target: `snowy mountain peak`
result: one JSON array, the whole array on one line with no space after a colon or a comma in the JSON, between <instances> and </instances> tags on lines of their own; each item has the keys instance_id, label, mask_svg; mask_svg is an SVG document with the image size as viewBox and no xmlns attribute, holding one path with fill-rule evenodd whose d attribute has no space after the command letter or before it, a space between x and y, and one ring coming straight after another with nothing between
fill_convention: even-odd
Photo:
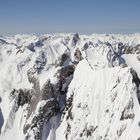
<instances>
[{"instance_id":1,"label":"snowy mountain peak","mask_svg":"<svg viewBox=\"0 0 140 140\"><path fill-rule=\"evenodd\" d=\"M100 35L96 34L90 35L81 35L77 34L66 34L40 35L42 36L30 35L0 36L0 63L1 65L0 74L0 131L1 129L0 140L50 140L102 140L140 140L140 87L140 34L124 35L108 35L104 34Z\"/></svg>"}]
</instances>

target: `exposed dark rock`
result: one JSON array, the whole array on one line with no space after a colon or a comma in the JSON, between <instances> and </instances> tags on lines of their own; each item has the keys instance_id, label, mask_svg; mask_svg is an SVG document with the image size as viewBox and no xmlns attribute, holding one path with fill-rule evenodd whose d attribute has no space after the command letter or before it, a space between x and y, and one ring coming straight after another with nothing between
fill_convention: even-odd
<instances>
[{"instance_id":1,"label":"exposed dark rock","mask_svg":"<svg viewBox=\"0 0 140 140\"><path fill-rule=\"evenodd\" d=\"M134 119L135 115L132 111L132 110L134 106L133 99L131 99L128 104L124 109L121 116L120 120L133 119Z\"/></svg>"},{"instance_id":2,"label":"exposed dark rock","mask_svg":"<svg viewBox=\"0 0 140 140\"><path fill-rule=\"evenodd\" d=\"M46 100L51 98L55 98L52 84L51 83L49 79L44 85L41 92L41 100Z\"/></svg>"},{"instance_id":3,"label":"exposed dark rock","mask_svg":"<svg viewBox=\"0 0 140 140\"><path fill-rule=\"evenodd\" d=\"M28 45L27 48L28 49L33 52L35 52L35 45L32 43Z\"/></svg>"},{"instance_id":4,"label":"exposed dark rock","mask_svg":"<svg viewBox=\"0 0 140 140\"><path fill-rule=\"evenodd\" d=\"M140 120L138 123L139 129L140 127Z\"/></svg>"},{"instance_id":5,"label":"exposed dark rock","mask_svg":"<svg viewBox=\"0 0 140 140\"><path fill-rule=\"evenodd\" d=\"M82 133L80 133L81 138L83 136L89 137L92 136L92 135L94 132L98 127L98 126L93 127L95 126L89 126L88 129L86 124L85 127Z\"/></svg>"},{"instance_id":6,"label":"exposed dark rock","mask_svg":"<svg viewBox=\"0 0 140 140\"><path fill-rule=\"evenodd\" d=\"M137 90L137 97L140 105L140 93L139 88L140 84L140 80L136 72L137 71L134 71L131 67L131 70L130 71L133 77L132 78L132 82L135 83Z\"/></svg>"},{"instance_id":7,"label":"exposed dark rock","mask_svg":"<svg viewBox=\"0 0 140 140\"><path fill-rule=\"evenodd\" d=\"M65 67L64 67L61 68L60 72L60 76L65 78L69 76L74 73L75 68L74 65L69 65Z\"/></svg>"},{"instance_id":8,"label":"exposed dark rock","mask_svg":"<svg viewBox=\"0 0 140 140\"><path fill-rule=\"evenodd\" d=\"M36 59L34 67L37 71L37 73L40 73L43 69L46 64L47 61L45 55L44 51L41 51L39 55Z\"/></svg>"},{"instance_id":9,"label":"exposed dark rock","mask_svg":"<svg viewBox=\"0 0 140 140\"><path fill-rule=\"evenodd\" d=\"M125 44L121 42L119 42L116 48L114 48L117 53L122 55L123 54L132 54L136 53L139 54L140 52L140 45L139 44L135 46L132 46L128 44ZM107 43L111 45L109 46L113 46L109 43ZM117 50L116 51L116 49L117 49Z\"/></svg>"},{"instance_id":10,"label":"exposed dark rock","mask_svg":"<svg viewBox=\"0 0 140 140\"><path fill-rule=\"evenodd\" d=\"M40 88L39 79L38 78L34 76L34 70L33 72L31 68L29 71L28 69L27 75L28 77L28 81L33 84L33 86L30 92L31 93L31 97L30 106L28 108L28 113L27 118L29 118L33 111L34 113L35 110L37 105L41 98L41 92Z\"/></svg>"},{"instance_id":11,"label":"exposed dark rock","mask_svg":"<svg viewBox=\"0 0 140 140\"><path fill-rule=\"evenodd\" d=\"M137 56L138 61L140 61L140 56Z\"/></svg>"},{"instance_id":12,"label":"exposed dark rock","mask_svg":"<svg viewBox=\"0 0 140 140\"><path fill-rule=\"evenodd\" d=\"M31 124L28 124L24 125L23 129L23 133L26 134L28 129L30 128Z\"/></svg>"},{"instance_id":13,"label":"exposed dark rock","mask_svg":"<svg viewBox=\"0 0 140 140\"><path fill-rule=\"evenodd\" d=\"M73 75L75 68L75 66L73 65L67 65L69 66L62 67L58 72L59 74L58 79L59 79L56 85L55 84L55 89L57 89L56 92L62 94L63 96L66 92L67 88L66 86L64 91L64 89L62 90L64 83L68 80L66 80L69 76L69 79L71 75ZM71 80L70 78L68 83L67 81L67 86L68 86Z\"/></svg>"},{"instance_id":14,"label":"exposed dark rock","mask_svg":"<svg viewBox=\"0 0 140 140\"><path fill-rule=\"evenodd\" d=\"M3 45L4 44L8 44L5 40L1 39L0 40L0 44Z\"/></svg>"},{"instance_id":15,"label":"exposed dark rock","mask_svg":"<svg viewBox=\"0 0 140 140\"><path fill-rule=\"evenodd\" d=\"M66 120L71 119L69 120L73 120L73 116L71 110L72 112L72 109L73 105L72 107L73 98L74 94L72 94L68 99L66 102L66 105L63 113L65 113L67 110L68 113L66 117Z\"/></svg>"},{"instance_id":16,"label":"exposed dark rock","mask_svg":"<svg viewBox=\"0 0 140 140\"><path fill-rule=\"evenodd\" d=\"M43 37L45 38L39 38L38 41L37 41L34 43L29 44L27 47L30 51L35 52L35 47L41 47L45 44L42 43L49 38Z\"/></svg>"},{"instance_id":17,"label":"exposed dark rock","mask_svg":"<svg viewBox=\"0 0 140 140\"><path fill-rule=\"evenodd\" d=\"M62 54L60 62L60 66L63 66L66 61L66 60L70 59L68 55L69 54L63 53L65 54Z\"/></svg>"},{"instance_id":18,"label":"exposed dark rock","mask_svg":"<svg viewBox=\"0 0 140 140\"><path fill-rule=\"evenodd\" d=\"M118 44L118 48L122 53L123 54L132 54L136 53L139 54L140 52L140 45L139 44L135 46L131 46L127 44L126 45L124 44Z\"/></svg>"},{"instance_id":19,"label":"exposed dark rock","mask_svg":"<svg viewBox=\"0 0 140 140\"><path fill-rule=\"evenodd\" d=\"M126 48L125 49L124 53L127 54L132 54L133 52L133 47L129 46L126 47L127 46L123 46Z\"/></svg>"},{"instance_id":20,"label":"exposed dark rock","mask_svg":"<svg viewBox=\"0 0 140 140\"><path fill-rule=\"evenodd\" d=\"M127 115L122 114L121 119L120 120L125 120L125 119L133 119L135 117L135 114L133 113L132 114L127 114ZM124 113L124 112L123 112Z\"/></svg>"},{"instance_id":21,"label":"exposed dark rock","mask_svg":"<svg viewBox=\"0 0 140 140\"><path fill-rule=\"evenodd\" d=\"M87 131L86 133L87 137L91 136L94 131L99 127L97 125L96 127L90 126L87 130Z\"/></svg>"},{"instance_id":22,"label":"exposed dark rock","mask_svg":"<svg viewBox=\"0 0 140 140\"><path fill-rule=\"evenodd\" d=\"M112 94L111 99L112 104L115 100L117 96L117 92L113 93L115 94Z\"/></svg>"},{"instance_id":23,"label":"exposed dark rock","mask_svg":"<svg viewBox=\"0 0 140 140\"><path fill-rule=\"evenodd\" d=\"M4 120L3 115L1 111L1 107L0 110L0 135L1 133L1 129L4 123Z\"/></svg>"},{"instance_id":24,"label":"exposed dark rock","mask_svg":"<svg viewBox=\"0 0 140 140\"><path fill-rule=\"evenodd\" d=\"M12 91L10 93L10 99L12 100L16 98L18 93L18 90L14 89L12 89Z\"/></svg>"},{"instance_id":25,"label":"exposed dark rock","mask_svg":"<svg viewBox=\"0 0 140 140\"><path fill-rule=\"evenodd\" d=\"M75 61L74 59L75 63L77 63L83 59L82 54L79 49L80 48L77 48L74 54Z\"/></svg>"},{"instance_id":26,"label":"exposed dark rock","mask_svg":"<svg viewBox=\"0 0 140 140\"><path fill-rule=\"evenodd\" d=\"M46 101L45 105L39 108L38 113L33 118L31 124L26 124L24 127L24 134L26 134L26 140L28 140L30 139L30 135L27 133L28 131L29 130L34 132L34 138L37 140L41 140L42 138L43 129L43 125L48 122L51 117L58 114L59 112L58 102L57 101L55 96L56 88L54 91L55 86L51 84L50 80L46 81L46 82L43 87L41 91L40 91L37 93L36 92L36 86L39 86L39 83L37 82L36 78L30 77L30 81L32 82L34 86L33 87L33 91L35 95L35 96L31 101L29 112L31 112L33 110L32 108L37 106L38 102L43 100ZM37 94L39 93L41 95L37 96ZM40 90L40 87L39 88L39 90ZM32 103L33 102L35 103Z\"/></svg>"},{"instance_id":27,"label":"exposed dark rock","mask_svg":"<svg viewBox=\"0 0 140 140\"><path fill-rule=\"evenodd\" d=\"M62 95L65 95L66 92L64 91L60 91L61 96Z\"/></svg>"},{"instance_id":28,"label":"exposed dark rock","mask_svg":"<svg viewBox=\"0 0 140 140\"><path fill-rule=\"evenodd\" d=\"M126 129L126 125L124 125L126 124L122 125L120 129L118 130L117 131L117 135L120 137L125 130Z\"/></svg>"},{"instance_id":29,"label":"exposed dark rock","mask_svg":"<svg viewBox=\"0 0 140 140\"><path fill-rule=\"evenodd\" d=\"M35 85L36 81L35 83L36 79L34 76L34 74L37 72L33 69L35 68L32 68L27 71L28 81L34 85L35 87Z\"/></svg>"},{"instance_id":30,"label":"exposed dark rock","mask_svg":"<svg viewBox=\"0 0 140 140\"><path fill-rule=\"evenodd\" d=\"M117 53L121 55L125 53L125 50L126 46L121 42L119 43L118 44L118 51L117 49L118 52Z\"/></svg>"},{"instance_id":31,"label":"exposed dark rock","mask_svg":"<svg viewBox=\"0 0 140 140\"><path fill-rule=\"evenodd\" d=\"M119 42L118 45L118 49L120 49L124 48L124 44L121 42Z\"/></svg>"},{"instance_id":32,"label":"exposed dark rock","mask_svg":"<svg viewBox=\"0 0 140 140\"><path fill-rule=\"evenodd\" d=\"M105 42L106 45L112 47L112 44L108 42ZM101 44L103 43L101 42L100 42Z\"/></svg>"},{"instance_id":33,"label":"exposed dark rock","mask_svg":"<svg viewBox=\"0 0 140 140\"><path fill-rule=\"evenodd\" d=\"M44 45L43 42L48 40L49 38L50 40L50 36L48 37L40 37L35 43L35 47L42 47Z\"/></svg>"},{"instance_id":34,"label":"exposed dark rock","mask_svg":"<svg viewBox=\"0 0 140 140\"><path fill-rule=\"evenodd\" d=\"M136 53L139 54L140 54L140 45L139 43L136 47Z\"/></svg>"},{"instance_id":35,"label":"exposed dark rock","mask_svg":"<svg viewBox=\"0 0 140 140\"><path fill-rule=\"evenodd\" d=\"M0 104L2 102L2 98L0 96Z\"/></svg>"},{"instance_id":36,"label":"exposed dark rock","mask_svg":"<svg viewBox=\"0 0 140 140\"><path fill-rule=\"evenodd\" d=\"M68 122L66 132L65 136L66 140L68 139L68 136L71 131L71 127L69 123Z\"/></svg>"},{"instance_id":37,"label":"exposed dark rock","mask_svg":"<svg viewBox=\"0 0 140 140\"><path fill-rule=\"evenodd\" d=\"M19 53L23 53L25 51L21 49L18 49L16 53L16 55Z\"/></svg>"},{"instance_id":38,"label":"exposed dark rock","mask_svg":"<svg viewBox=\"0 0 140 140\"><path fill-rule=\"evenodd\" d=\"M85 43L83 47L83 50L87 50L89 47L88 43Z\"/></svg>"},{"instance_id":39,"label":"exposed dark rock","mask_svg":"<svg viewBox=\"0 0 140 140\"><path fill-rule=\"evenodd\" d=\"M90 47L94 45L93 44L90 40L88 43L87 41L84 45L82 50L86 50Z\"/></svg>"},{"instance_id":40,"label":"exposed dark rock","mask_svg":"<svg viewBox=\"0 0 140 140\"><path fill-rule=\"evenodd\" d=\"M17 102L18 106L23 106L25 104L30 102L31 98L30 92L27 90L26 92L24 89L24 91L21 89L18 90L19 93L17 98Z\"/></svg>"},{"instance_id":41,"label":"exposed dark rock","mask_svg":"<svg viewBox=\"0 0 140 140\"><path fill-rule=\"evenodd\" d=\"M35 42L35 46L38 47L42 47L43 45L43 41L41 40L37 40L39 41Z\"/></svg>"},{"instance_id":42,"label":"exposed dark rock","mask_svg":"<svg viewBox=\"0 0 140 140\"><path fill-rule=\"evenodd\" d=\"M80 39L79 35L77 34L79 33L77 33L73 35L72 44L72 46L76 46L76 45Z\"/></svg>"},{"instance_id":43,"label":"exposed dark rock","mask_svg":"<svg viewBox=\"0 0 140 140\"><path fill-rule=\"evenodd\" d=\"M68 43L69 43L70 39L70 37L64 37L64 40L63 38L62 42L66 47ZM69 49L68 48L68 50L69 50Z\"/></svg>"},{"instance_id":44,"label":"exposed dark rock","mask_svg":"<svg viewBox=\"0 0 140 140\"><path fill-rule=\"evenodd\" d=\"M5 52L9 55L11 55L12 51L13 50L8 50Z\"/></svg>"},{"instance_id":45,"label":"exposed dark rock","mask_svg":"<svg viewBox=\"0 0 140 140\"><path fill-rule=\"evenodd\" d=\"M35 140L40 140L42 139L43 127L44 123L47 123L50 118L55 115L57 115L58 112L56 112L58 104L57 104L56 100L51 100L53 99L46 101L46 103L43 107L42 106L39 110L38 114L34 116L30 125L29 124L24 128L25 132L26 133L29 129L33 131L34 132L34 136ZM30 138L29 134L27 134L26 139L26 140L30 140Z\"/></svg>"},{"instance_id":46,"label":"exposed dark rock","mask_svg":"<svg viewBox=\"0 0 140 140\"><path fill-rule=\"evenodd\" d=\"M60 78L60 76L56 84L52 84L53 89L54 93L54 96L57 97L60 92L62 88L63 84Z\"/></svg>"},{"instance_id":47,"label":"exposed dark rock","mask_svg":"<svg viewBox=\"0 0 140 140\"><path fill-rule=\"evenodd\" d=\"M123 68L125 68L129 66L126 64L121 63L123 64L119 65Z\"/></svg>"},{"instance_id":48,"label":"exposed dark rock","mask_svg":"<svg viewBox=\"0 0 140 140\"><path fill-rule=\"evenodd\" d=\"M131 68L131 70L130 71L133 77L132 82L136 84L137 87L139 87L140 83L140 79L139 79L137 74L136 71Z\"/></svg>"}]
</instances>

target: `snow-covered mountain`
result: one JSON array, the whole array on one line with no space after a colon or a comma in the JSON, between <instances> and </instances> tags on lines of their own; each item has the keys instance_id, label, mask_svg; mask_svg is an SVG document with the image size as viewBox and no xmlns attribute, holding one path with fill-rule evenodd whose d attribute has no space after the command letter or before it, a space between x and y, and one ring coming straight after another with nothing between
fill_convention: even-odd
<instances>
[{"instance_id":1,"label":"snow-covered mountain","mask_svg":"<svg viewBox=\"0 0 140 140\"><path fill-rule=\"evenodd\" d=\"M140 140L140 67L140 34L123 35L103 34L84 35L74 34L47 34L42 36L30 35L0 36L0 131L1 129L0 140Z\"/></svg>"}]
</instances>

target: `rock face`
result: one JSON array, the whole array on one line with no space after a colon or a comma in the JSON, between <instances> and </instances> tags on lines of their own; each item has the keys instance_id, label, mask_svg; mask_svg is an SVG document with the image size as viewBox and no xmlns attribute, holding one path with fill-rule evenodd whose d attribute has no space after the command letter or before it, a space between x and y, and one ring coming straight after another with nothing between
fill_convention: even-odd
<instances>
[{"instance_id":1,"label":"rock face","mask_svg":"<svg viewBox=\"0 0 140 140\"><path fill-rule=\"evenodd\" d=\"M44 138L42 136L43 134L43 125L49 121L49 119L52 119L50 118L58 114L58 112L56 111L58 107L57 101L56 100L52 98L53 99L48 99L43 106L39 108L38 112L33 118L31 122L31 124L27 124L24 128L24 133L26 134L26 138L24 139L29 140L32 138L36 140L40 140Z\"/></svg>"},{"instance_id":2,"label":"rock face","mask_svg":"<svg viewBox=\"0 0 140 140\"><path fill-rule=\"evenodd\" d=\"M91 47L93 47L93 43L90 41L88 42L86 42L83 47L83 48L81 49L86 50Z\"/></svg>"},{"instance_id":3,"label":"rock face","mask_svg":"<svg viewBox=\"0 0 140 140\"><path fill-rule=\"evenodd\" d=\"M60 76L65 78L66 77L67 77L74 73L74 69L75 69L74 65L68 65L70 66L62 67L60 71Z\"/></svg>"},{"instance_id":4,"label":"rock face","mask_svg":"<svg viewBox=\"0 0 140 140\"><path fill-rule=\"evenodd\" d=\"M76 34L58 34L38 36L28 35L17 35L9 37L0 37L0 65L1 63L0 75L0 140L83 140L131 140L140 139L140 134L139 132L140 126L140 63L139 59L140 55L140 34L128 35L92 35L88 36L84 35L80 35Z\"/></svg>"},{"instance_id":5,"label":"rock face","mask_svg":"<svg viewBox=\"0 0 140 140\"><path fill-rule=\"evenodd\" d=\"M58 114L59 113L58 102L54 94L53 86L50 81L49 79L43 86L43 87L40 93L41 94L39 100L38 98L38 103L42 103L37 110L37 112L32 118L32 119L31 123L27 123L24 127L24 134L26 134L26 138L24 139L29 140L32 138L37 140L41 140L42 138L43 129L43 125L48 122L50 118ZM32 108L31 105L33 104L30 104L30 108ZM36 106L38 106L37 104ZM32 111L33 113L33 110Z\"/></svg>"},{"instance_id":6,"label":"rock face","mask_svg":"<svg viewBox=\"0 0 140 140\"><path fill-rule=\"evenodd\" d=\"M30 103L31 99L30 91L24 91L21 89L19 89L18 91L17 102L18 107L19 106L23 106L25 104Z\"/></svg>"},{"instance_id":7,"label":"rock face","mask_svg":"<svg viewBox=\"0 0 140 140\"><path fill-rule=\"evenodd\" d=\"M42 100L46 100L51 98L55 98L53 88L51 83L49 79L44 85L41 93L42 95L41 96Z\"/></svg>"},{"instance_id":8,"label":"rock face","mask_svg":"<svg viewBox=\"0 0 140 140\"><path fill-rule=\"evenodd\" d=\"M0 135L1 133L1 129L3 125L4 121L3 115L1 111L1 108L0 111Z\"/></svg>"},{"instance_id":9,"label":"rock face","mask_svg":"<svg viewBox=\"0 0 140 140\"><path fill-rule=\"evenodd\" d=\"M32 43L28 45L27 48L28 49L33 52L35 52L35 47L33 43Z\"/></svg>"},{"instance_id":10,"label":"rock face","mask_svg":"<svg viewBox=\"0 0 140 140\"><path fill-rule=\"evenodd\" d=\"M0 39L0 43L1 45L5 44L9 44L3 39Z\"/></svg>"},{"instance_id":11,"label":"rock face","mask_svg":"<svg viewBox=\"0 0 140 140\"><path fill-rule=\"evenodd\" d=\"M60 66L61 66L65 65L66 61L68 61L70 58L67 53L66 53L62 54L62 56L60 62Z\"/></svg>"},{"instance_id":12,"label":"rock face","mask_svg":"<svg viewBox=\"0 0 140 140\"><path fill-rule=\"evenodd\" d=\"M40 53L35 62L34 68L36 69L37 73L40 73L43 69L46 64L46 60L47 62L44 51L40 52Z\"/></svg>"},{"instance_id":13,"label":"rock face","mask_svg":"<svg viewBox=\"0 0 140 140\"><path fill-rule=\"evenodd\" d=\"M132 68L131 70L131 73L133 76L132 82L135 83L136 87L137 95L137 97L140 105L140 80L136 72L136 70L135 72Z\"/></svg>"},{"instance_id":14,"label":"rock face","mask_svg":"<svg viewBox=\"0 0 140 140\"><path fill-rule=\"evenodd\" d=\"M77 34L79 33L77 33L73 35L72 44L72 46L76 46L76 45L80 39L79 35Z\"/></svg>"},{"instance_id":15,"label":"rock face","mask_svg":"<svg viewBox=\"0 0 140 140\"><path fill-rule=\"evenodd\" d=\"M82 53L80 52L79 48L77 48L74 54L75 62L76 63L77 63L83 59L82 57Z\"/></svg>"}]
</instances>

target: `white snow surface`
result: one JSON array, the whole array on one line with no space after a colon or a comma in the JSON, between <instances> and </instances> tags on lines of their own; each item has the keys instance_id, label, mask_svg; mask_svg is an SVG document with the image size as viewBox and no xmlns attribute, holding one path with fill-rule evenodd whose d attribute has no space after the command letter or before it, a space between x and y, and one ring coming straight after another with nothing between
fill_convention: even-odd
<instances>
[{"instance_id":1,"label":"white snow surface","mask_svg":"<svg viewBox=\"0 0 140 140\"><path fill-rule=\"evenodd\" d=\"M83 58L79 63L75 65L75 69L73 77L70 77L71 81L69 86L66 82L62 87L68 86L68 90L66 94L66 100L68 100L72 97L71 107L67 110L64 110L65 113L59 114L51 118L48 123L44 125L42 140L136 140L140 139L140 105L138 100L137 89L136 85L133 81L133 76L131 72L131 68L135 70L140 79L140 62L138 58L140 53L124 54L117 55L113 52L117 52L118 44L122 43L126 46L137 47L140 43L140 34L138 33L129 35L113 34L108 35L106 34L79 35L79 40L74 47L71 45L73 40L73 34L47 34L38 36L32 35L0 36L0 99L1 97L0 106L1 111L0 116L4 118L4 122L0 122L2 125L0 137L0 140L25 140L25 135L23 132L23 128L26 123L31 121L34 115L38 113L39 108L43 106L48 101L38 101L37 105L33 114L26 120L28 104L19 107L17 111L13 111L14 101L11 96L11 91L14 89L32 89L33 85L29 82L27 73L30 69L38 79L40 88L40 90L49 78L52 84L56 84L58 80L57 78L58 72L62 67L59 65L62 54L67 53L71 59L65 63L69 65L73 64L75 51L78 47L81 52ZM89 44L86 50L84 47L85 43ZM124 113L126 118L122 119L122 114ZM3 39L7 43L1 43ZM35 140L32 134L31 140ZM108 42L112 45L107 45ZM35 68L37 68L35 72Z\"/></svg>"}]
</instances>

